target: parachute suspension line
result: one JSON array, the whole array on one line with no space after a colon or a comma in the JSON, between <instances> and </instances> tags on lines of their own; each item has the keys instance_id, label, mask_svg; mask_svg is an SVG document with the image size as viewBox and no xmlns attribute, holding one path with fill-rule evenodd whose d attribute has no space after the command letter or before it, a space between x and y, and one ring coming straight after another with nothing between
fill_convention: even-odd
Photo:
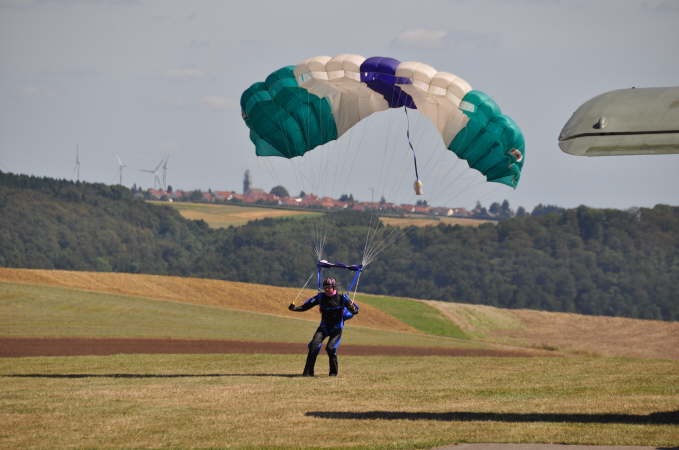
<instances>
[{"instance_id":1,"label":"parachute suspension line","mask_svg":"<svg viewBox=\"0 0 679 450\"><path fill-rule=\"evenodd\" d=\"M440 160L436 167L441 171L438 173L443 173L447 176L442 175L438 178L448 180L436 190L435 195L438 199L443 199L442 204L448 204L463 194L468 191L469 187L477 183L482 183L479 179L480 174L467 170L468 169L460 158L454 157L447 160ZM441 155L450 156L448 151L443 152L439 152ZM454 164L447 170L446 166L450 164L451 160ZM461 184L463 188L458 188ZM448 194L452 191L453 195Z\"/></svg>"},{"instance_id":2,"label":"parachute suspension line","mask_svg":"<svg viewBox=\"0 0 679 450\"><path fill-rule=\"evenodd\" d=\"M348 151L342 153L353 153L349 164L345 166L345 172L343 178L344 179L348 178L353 171L357 163L358 156L361 152L361 148L365 135L364 130L365 126L364 126L363 122L359 122L357 126L353 127L349 134L349 140ZM358 133L359 134L358 139L358 143L354 146L352 145L354 134ZM353 152L349 151L353 149Z\"/></svg>"},{"instance_id":3,"label":"parachute suspension line","mask_svg":"<svg viewBox=\"0 0 679 450\"><path fill-rule=\"evenodd\" d=\"M406 116L407 122L407 127L406 134L409 146L412 152L413 156L415 175L416 180L414 185L415 191L417 195L422 195L422 183L419 177L417 164L417 160L415 150L411 141L410 132L410 123L407 108L407 106L404 106L404 111Z\"/></svg>"},{"instance_id":4,"label":"parachute suspension line","mask_svg":"<svg viewBox=\"0 0 679 450\"><path fill-rule=\"evenodd\" d=\"M393 227L388 231L384 232L383 237L379 241L372 244L367 250L363 258L362 264L366 266L372 263L378 255L395 243L398 239L407 232L397 227Z\"/></svg>"},{"instance_id":5,"label":"parachute suspension line","mask_svg":"<svg viewBox=\"0 0 679 450\"><path fill-rule=\"evenodd\" d=\"M377 215L371 216L371 222L366 237L362 260L362 264L365 268L374 261L377 256L396 242L405 232L401 229L397 227L393 227L387 228L383 227ZM375 221L374 226L372 220L374 219Z\"/></svg>"},{"instance_id":6,"label":"parachute suspension line","mask_svg":"<svg viewBox=\"0 0 679 450\"><path fill-rule=\"evenodd\" d=\"M388 120L383 141L383 146L382 157L379 161L379 175L377 178L380 189L380 194L384 199L398 197L402 193L403 185L402 180L409 178L408 169L407 167L396 169L400 160L394 149L399 147L401 141L395 142L395 136L394 129L397 125L396 120ZM386 120L390 116L384 116Z\"/></svg>"},{"instance_id":7,"label":"parachute suspension line","mask_svg":"<svg viewBox=\"0 0 679 450\"><path fill-rule=\"evenodd\" d=\"M407 167L403 167L403 172L399 174L395 174L395 169L391 166L397 163L398 159L394 153L389 154L389 150L399 146L394 141L396 135L392 131L396 124L394 120L389 121L387 133L384 146L384 153L382 161L389 163L387 164L381 164L382 172L381 176L384 183L386 193L389 198L399 197L402 192L403 188L402 180L409 177Z\"/></svg>"},{"instance_id":8,"label":"parachute suspension line","mask_svg":"<svg viewBox=\"0 0 679 450\"><path fill-rule=\"evenodd\" d=\"M299 171L298 182L305 194L312 194L317 195L318 179L319 176L316 170L309 171L304 169L304 166L311 165L316 155L304 155L300 156L300 166L302 166ZM322 259L322 256L326 242L326 238L324 230L324 218L322 217L311 219L311 243L317 259ZM306 120L305 139L308 146L310 138L310 128L312 111L313 109L311 93L307 90L307 108L308 108ZM323 126L324 118L320 116L321 136L324 136ZM307 180L306 174L311 174ZM323 114L323 110L321 109L321 115Z\"/></svg>"},{"instance_id":9,"label":"parachute suspension line","mask_svg":"<svg viewBox=\"0 0 679 450\"><path fill-rule=\"evenodd\" d=\"M310 281L314 275L314 271L313 270L302 287L297 293L296 297L295 298L292 302L292 303L294 306L297 300L298 300L300 295L304 289L306 289Z\"/></svg>"},{"instance_id":10,"label":"parachute suspension line","mask_svg":"<svg viewBox=\"0 0 679 450\"><path fill-rule=\"evenodd\" d=\"M371 260L370 256L375 245L376 238L378 234L380 223L379 214L376 212L370 215L368 229L366 233L361 264L365 267L369 264ZM394 160L392 158L388 158L387 151L389 147L389 138L391 135L390 131L392 122L389 122L388 130L383 149L383 154L382 161L386 162ZM380 164L380 170L378 180L383 189L381 190L380 194L384 196L385 175L385 171L390 171L386 168L386 164ZM374 198L370 200L374 202Z\"/></svg>"},{"instance_id":11,"label":"parachute suspension line","mask_svg":"<svg viewBox=\"0 0 679 450\"><path fill-rule=\"evenodd\" d=\"M379 213L371 215L363 251L362 265L366 266L372 263L379 254L392 245L406 232L403 229L395 227L385 227L380 220ZM391 164L396 164L397 160L394 156L393 151L390 155L389 150L394 148L394 142L392 142L394 135L391 131L394 125L395 121L389 121L387 133L384 142L382 159L380 165L380 173L378 178L381 186L381 195L391 198L403 189L403 185L400 181L408 176L406 171L399 175L395 175Z\"/></svg>"},{"instance_id":12,"label":"parachute suspension line","mask_svg":"<svg viewBox=\"0 0 679 450\"><path fill-rule=\"evenodd\" d=\"M370 253L371 255L373 244L373 236L377 233L379 221L378 217L376 221L378 223L373 226L373 217L377 217L376 214L375 216L371 216L370 221L366 235L363 251L362 260L361 264L365 267L370 263L369 258Z\"/></svg>"},{"instance_id":13,"label":"parachute suspension line","mask_svg":"<svg viewBox=\"0 0 679 450\"><path fill-rule=\"evenodd\" d=\"M351 298L351 302L354 303L355 301L355 299L362 270L358 272L355 278L353 293Z\"/></svg>"},{"instance_id":14,"label":"parachute suspension line","mask_svg":"<svg viewBox=\"0 0 679 450\"><path fill-rule=\"evenodd\" d=\"M310 193L316 184L314 179L315 171L306 170L306 166L311 164L311 155L307 155L287 160L295 177L298 187L306 193ZM318 259L322 258L323 249L325 247L323 216L312 218L309 219L309 233L310 243L314 252Z\"/></svg>"},{"instance_id":15,"label":"parachute suspension line","mask_svg":"<svg viewBox=\"0 0 679 450\"><path fill-rule=\"evenodd\" d=\"M495 183L487 183L484 176L479 173L466 171L463 175L458 175L451 177L452 181L447 187L452 187L454 184L460 187L455 189L453 195L447 195L443 202L450 205L461 196L471 192L477 192L480 186L484 186L487 184L491 184L494 186L490 186L490 191L497 190L500 186ZM443 195L449 190L445 190Z\"/></svg>"},{"instance_id":16,"label":"parachute suspension line","mask_svg":"<svg viewBox=\"0 0 679 450\"><path fill-rule=\"evenodd\" d=\"M315 251L318 260L323 259L323 253L325 246L327 242L327 226L325 223L321 223L315 233L314 239ZM322 218L319 220L324 221L324 219Z\"/></svg>"}]
</instances>

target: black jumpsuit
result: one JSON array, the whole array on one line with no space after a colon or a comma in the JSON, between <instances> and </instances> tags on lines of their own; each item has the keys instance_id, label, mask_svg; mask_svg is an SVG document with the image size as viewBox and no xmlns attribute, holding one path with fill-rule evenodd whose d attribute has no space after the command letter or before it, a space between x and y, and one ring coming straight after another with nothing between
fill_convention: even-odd
<instances>
[{"instance_id":1,"label":"black jumpsuit","mask_svg":"<svg viewBox=\"0 0 679 450\"><path fill-rule=\"evenodd\" d=\"M308 353L303 375L306 376L313 376L316 359L322 345L323 340L327 337L329 338L326 348L329 358L329 376L337 376L338 370L337 348L339 347L347 311L350 312L349 317L358 313L359 307L349 299L347 295L338 293L329 296L324 293L319 293L300 306L290 307L294 311L305 311L317 305L320 307L322 317L321 322L312 339L308 345Z\"/></svg>"}]
</instances>

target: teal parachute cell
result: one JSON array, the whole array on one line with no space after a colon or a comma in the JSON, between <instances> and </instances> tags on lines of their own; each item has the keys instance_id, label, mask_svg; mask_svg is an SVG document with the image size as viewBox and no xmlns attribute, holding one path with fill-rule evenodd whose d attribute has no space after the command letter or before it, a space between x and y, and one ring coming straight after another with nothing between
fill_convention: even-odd
<instances>
[{"instance_id":1,"label":"teal parachute cell","mask_svg":"<svg viewBox=\"0 0 679 450\"><path fill-rule=\"evenodd\" d=\"M255 83L241 95L241 106L243 117L251 131L250 136L256 147L257 156L279 156L290 158L303 155L306 151L337 138L335 123L327 100L311 94L297 84L291 67L285 67L273 73L263 82Z\"/></svg>"},{"instance_id":2,"label":"teal parachute cell","mask_svg":"<svg viewBox=\"0 0 679 450\"><path fill-rule=\"evenodd\" d=\"M296 65L284 67L270 74L265 81L254 83L241 96L242 117L250 130L250 137L259 156L298 157L315 148L339 137L361 120L376 112L402 107L416 109L431 120L439 132L446 148L484 175L488 181L517 187L525 159L525 145L523 135L515 122L503 114L497 104L487 95L472 88L465 80L446 72L441 72L423 63L411 61L401 62L393 58L379 57L366 58L359 55L344 54L333 57L321 56L307 59Z\"/></svg>"},{"instance_id":3,"label":"teal parachute cell","mask_svg":"<svg viewBox=\"0 0 679 450\"><path fill-rule=\"evenodd\" d=\"M523 136L519 128L511 118L502 114L497 104L487 95L479 91L471 91L463 97L460 108L469 118L467 125L458 133L447 148L468 162L469 166L486 175L487 180L514 186L518 183L524 162L523 154L525 145ZM517 156L510 151L514 149L520 151L521 155Z\"/></svg>"}]
</instances>

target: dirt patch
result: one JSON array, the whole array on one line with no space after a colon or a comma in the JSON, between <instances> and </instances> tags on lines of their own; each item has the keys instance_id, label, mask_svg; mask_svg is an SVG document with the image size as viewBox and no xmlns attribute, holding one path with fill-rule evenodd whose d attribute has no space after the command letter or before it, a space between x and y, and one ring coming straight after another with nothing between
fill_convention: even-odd
<instances>
[{"instance_id":1,"label":"dirt patch","mask_svg":"<svg viewBox=\"0 0 679 450\"><path fill-rule=\"evenodd\" d=\"M109 355L120 354L225 354L229 353L250 354L254 353L275 354L305 354L307 350L306 343L261 342L220 340L195 340L148 338L0 338L0 357L59 356ZM370 356L442 356L465 357L527 357L536 355L528 352L481 349L453 348L431 348L417 347L354 345L349 344L340 346L341 355Z\"/></svg>"}]
</instances>

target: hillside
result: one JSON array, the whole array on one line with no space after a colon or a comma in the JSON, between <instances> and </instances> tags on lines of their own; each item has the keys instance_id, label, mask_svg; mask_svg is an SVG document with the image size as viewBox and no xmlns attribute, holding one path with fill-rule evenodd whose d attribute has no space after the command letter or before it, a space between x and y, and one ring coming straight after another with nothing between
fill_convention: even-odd
<instances>
[{"instance_id":1,"label":"hillside","mask_svg":"<svg viewBox=\"0 0 679 450\"><path fill-rule=\"evenodd\" d=\"M138 199L125 187L73 182L0 173L0 266L6 267L188 276L300 288L316 266L311 237L321 224L327 237L323 258L352 264L360 261L367 235L376 231L383 250L361 277L360 290L366 293L512 308L662 320L679 320L679 208L662 205L628 211L591 209L584 206L569 210L560 210L541 216L525 216L473 227L441 224L427 227L376 227L373 218L363 213L339 212L316 217L254 220L240 227L213 229L204 221L187 220L171 207L153 205Z\"/></svg>"},{"instance_id":2,"label":"hillside","mask_svg":"<svg viewBox=\"0 0 679 450\"><path fill-rule=\"evenodd\" d=\"M555 354L581 354L670 359L679 360L679 323L621 318L587 316L526 310L511 310L482 306L410 299L411 302L423 302L436 308L470 336L469 344L477 343L493 347L520 348L531 350L549 350ZM260 313L315 322L319 319L317 314L301 314L288 311L284 306L299 293L293 289L214 280L129 274L13 269L0 269L0 283L16 283L34 286L50 286L88 291L167 300L177 303L199 305ZM361 301L362 312L351 323L352 328L361 327L392 332L422 334L411 326L370 304L370 296L363 294ZM296 336L294 328L282 327L281 332ZM244 331L239 331L235 338L250 336ZM359 342L375 342L375 337L362 341L359 334ZM228 320L224 319L222 327L227 326ZM384 342L394 342L393 336Z\"/></svg>"},{"instance_id":3,"label":"hillside","mask_svg":"<svg viewBox=\"0 0 679 450\"><path fill-rule=\"evenodd\" d=\"M200 305L216 306L239 310L270 314L305 320L314 321L318 319L317 314L300 314L288 310L286 306L297 298L297 304L316 294L310 290L302 291L291 288L272 287L263 285L205 279L147 275L48 270L32 270L0 268L0 282L19 283L64 287L84 290L175 301ZM359 314L352 323L373 328L395 331L414 332L413 328L387 314L365 304L365 314Z\"/></svg>"},{"instance_id":4,"label":"hillside","mask_svg":"<svg viewBox=\"0 0 679 450\"><path fill-rule=\"evenodd\" d=\"M679 360L679 322L669 322L600 316L590 316L571 313L548 312L522 309L518 310L511 310L479 305L472 305L435 301L425 301L441 311L453 322L475 339L490 343L497 343L543 349L576 354L655 358Z\"/></svg>"}]
</instances>

